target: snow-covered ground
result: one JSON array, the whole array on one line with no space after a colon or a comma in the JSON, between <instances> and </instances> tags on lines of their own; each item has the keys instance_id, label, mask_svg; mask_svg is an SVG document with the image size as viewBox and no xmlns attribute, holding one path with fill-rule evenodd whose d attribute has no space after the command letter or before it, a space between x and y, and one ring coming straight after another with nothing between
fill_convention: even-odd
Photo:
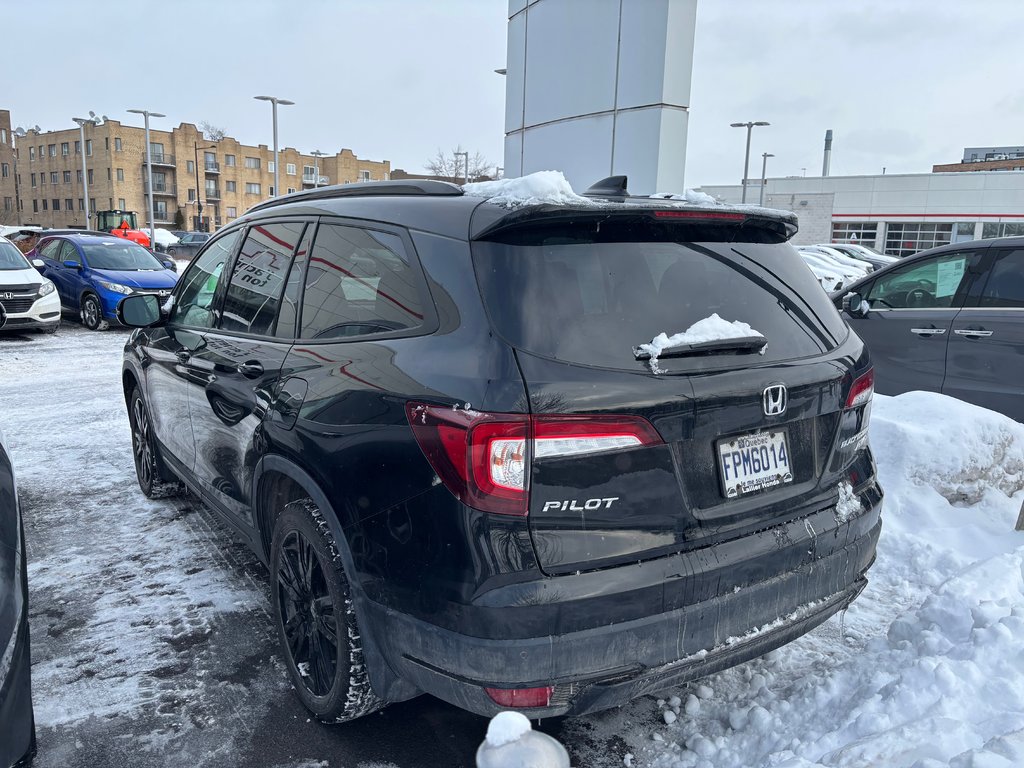
<instances>
[{"instance_id":1,"label":"snow-covered ground","mask_svg":"<svg viewBox=\"0 0 1024 768\"><path fill-rule=\"evenodd\" d=\"M487 722L425 697L346 726L328 727L309 722L288 688L269 618L263 571L254 558L196 504L188 500L149 502L136 489L119 374L125 331L90 333L70 324L54 336L0 337L1 420L17 463L28 530L35 699L40 735L38 766L326 766L330 768L471 767ZM868 588L844 615L764 658L614 711L540 725L566 745L576 768L785 767L1019 768L1024 765L1024 534L1012 530L1024 497L1024 425L937 395L915 393L875 400L872 439L886 493L883 531Z\"/></svg>"}]
</instances>

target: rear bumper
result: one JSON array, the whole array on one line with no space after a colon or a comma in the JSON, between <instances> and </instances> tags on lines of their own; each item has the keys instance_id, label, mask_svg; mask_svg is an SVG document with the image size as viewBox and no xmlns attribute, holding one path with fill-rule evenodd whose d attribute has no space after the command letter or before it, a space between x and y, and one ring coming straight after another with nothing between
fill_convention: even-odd
<instances>
[{"instance_id":1,"label":"rear bumper","mask_svg":"<svg viewBox=\"0 0 1024 768\"><path fill-rule=\"evenodd\" d=\"M550 706L522 710L529 718L576 715L620 705L638 696L662 690L757 657L804 634L850 604L867 584L865 573L873 561L880 528L881 495L875 486L861 497L872 502L861 515L841 521L832 507L747 538L771 543L777 555L759 550L756 567L750 553L759 547L717 547L713 553L686 553L663 559L654 570L664 579L665 592L717 572L731 576L765 568L763 559L792 564L792 552L806 553L799 565L740 587L723 578L716 593L698 597L663 613L585 630L525 638L501 639L467 636L367 601L361 606L362 620L368 622L374 643L395 676L426 692L481 715L490 716L502 710L482 688L527 688L555 686ZM630 599L630 592L611 589L589 603L586 609L599 618L603 607ZM566 579L601 577L615 583L624 567L601 572L548 579L553 591ZM579 608L568 601L551 603L552 627L558 626L561 612ZM651 564L641 563L628 568L652 570ZM635 574L622 580L635 583Z\"/></svg>"}]
</instances>

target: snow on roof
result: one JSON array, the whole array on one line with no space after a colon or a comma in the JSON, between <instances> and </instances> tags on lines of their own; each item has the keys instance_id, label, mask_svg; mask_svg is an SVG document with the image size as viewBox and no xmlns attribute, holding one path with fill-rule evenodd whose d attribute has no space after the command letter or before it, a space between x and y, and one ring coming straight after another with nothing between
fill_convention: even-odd
<instances>
[{"instance_id":1,"label":"snow on roof","mask_svg":"<svg viewBox=\"0 0 1024 768\"><path fill-rule=\"evenodd\" d=\"M544 204L579 204L592 206L597 205L596 201L576 194L562 172L558 171L539 171L525 176L484 182L476 182L463 185L463 192L467 195L487 198L490 202L510 208L527 205Z\"/></svg>"}]
</instances>

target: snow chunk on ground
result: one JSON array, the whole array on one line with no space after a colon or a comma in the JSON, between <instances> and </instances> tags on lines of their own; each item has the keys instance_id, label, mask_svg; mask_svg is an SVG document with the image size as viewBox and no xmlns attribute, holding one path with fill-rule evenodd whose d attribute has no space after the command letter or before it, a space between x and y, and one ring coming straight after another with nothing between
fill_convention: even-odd
<instances>
[{"instance_id":1,"label":"snow chunk on ground","mask_svg":"<svg viewBox=\"0 0 1024 768\"><path fill-rule=\"evenodd\" d=\"M918 484L930 486L951 503L970 505L978 503L991 488L1010 496L1024 488L1024 426L999 414L941 394L926 392L910 392L887 400L883 409L876 409L873 416L871 442L877 453L884 455L893 463L892 469Z\"/></svg>"},{"instance_id":2,"label":"snow chunk on ground","mask_svg":"<svg viewBox=\"0 0 1024 768\"><path fill-rule=\"evenodd\" d=\"M650 196L651 198L656 199L680 200L691 204L700 205L718 205L718 201L713 197L705 193L690 189L686 189L682 194L664 193L657 193Z\"/></svg>"},{"instance_id":3,"label":"snow chunk on ground","mask_svg":"<svg viewBox=\"0 0 1024 768\"><path fill-rule=\"evenodd\" d=\"M527 733L531 731L531 725L529 719L517 712L506 711L498 714L491 719L486 733L486 743L495 748L517 740Z\"/></svg>"},{"instance_id":4,"label":"snow chunk on ground","mask_svg":"<svg viewBox=\"0 0 1024 768\"><path fill-rule=\"evenodd\" d=\"M476 762L478 768L570 768L568 753L559 742L545 733L532 731L529 720L519 712L506 711L498 714L489 723L486 738L477 751Z\"/></svg>"},{"instance_id":5,"label":"snow chunk on ground","mask_svg":"<svg viewBox=\"0 0 1024 768\"><path fill-rule=\"evenodd\" d=\"M597 204L594 200L576 194L562 172L558 171L540 171L522 177L501 179L492 181L468 183L461 187L466 195L487 198L490 202L509 208L539 204L572 204L593 206Z\"/></svg>"},{"instance_id":6,"label":"snow chunk on ground","mask_svg":"<svg viewBox=\"0 0 1024 768\"><path fill-rule=\"evenodd\" d=\"M715 313L689 326L688 330L669 336L663 332L659 334L649 343L641 344L634 348L634 354L645 353L649 355L652 369L655 373L659 372L656 362L659 356L665 349L690 344L698 344L716 341L757 337L765 337L746 323L738 321L726 321Z\"/></svg>"}]
</instances>

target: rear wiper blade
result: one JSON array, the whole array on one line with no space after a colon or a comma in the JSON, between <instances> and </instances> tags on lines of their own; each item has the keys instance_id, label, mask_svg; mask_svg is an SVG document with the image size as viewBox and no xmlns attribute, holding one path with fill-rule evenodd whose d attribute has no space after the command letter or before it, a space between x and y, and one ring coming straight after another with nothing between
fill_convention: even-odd
<instances>
[{"instance_id":1,"label":"rear wiper blade","mask_svg":"<svg viewBox=\"0 0 1024 768\"><path fill-rule=\"evenodd\" d=\"M722 353L759 353L767 346L767 338L758 335L714 340L703 342L677 345L664 348L657 356L659 358ZM636 360L647 360L652 358L651 352L638 346L633 346L633 352Z\"/></svg>"}]
</instances>

